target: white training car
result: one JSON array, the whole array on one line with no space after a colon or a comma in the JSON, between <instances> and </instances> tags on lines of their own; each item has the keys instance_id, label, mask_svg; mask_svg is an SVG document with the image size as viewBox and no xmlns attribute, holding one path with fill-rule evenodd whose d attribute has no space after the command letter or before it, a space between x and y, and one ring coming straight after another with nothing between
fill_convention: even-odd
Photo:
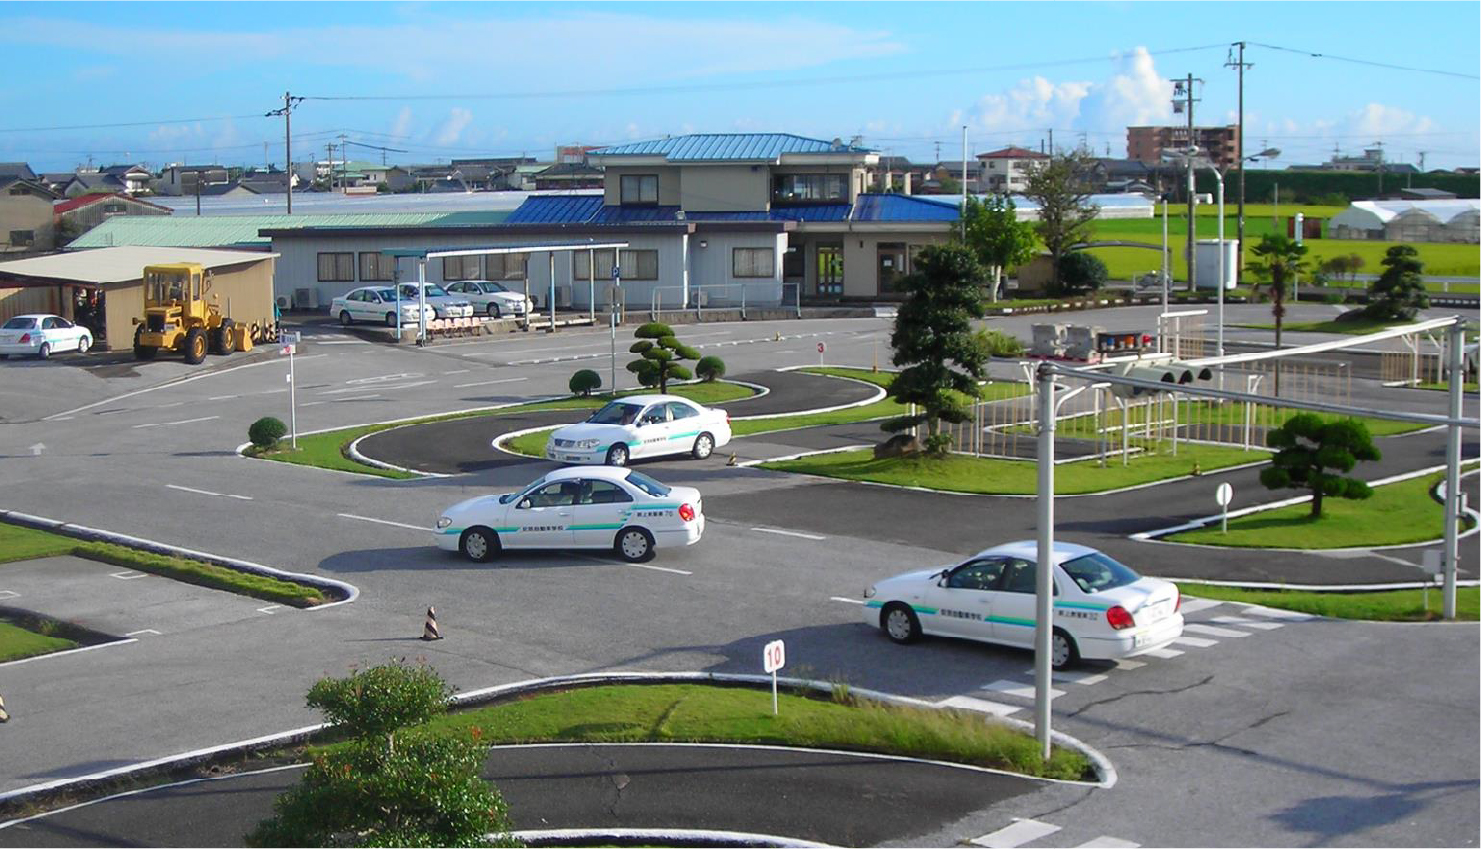
<instances>
[{"instance_id":1,"label":"white training car","mask_svg":"<svg viewBox=\"0 0 1481 849\"><path fill-rule=\"evenodd\" d=\"M865 591L864 623L881 628L896 643L910 643L923 634L971 639L1032 649L1036 625L1036 541L1021 541L986 549L957 565L908 573L879 582ZM1054 547L1054 627L1052 639L1052 665L1059 670L1081 659L1113 659L1133 656L1162 648L1183 633L1180 592L1172 582L1143 577L1096 549L1058 541Z\"/></svg>"},{"instance_id":2,"label":"white training car","mask_svg":"<svg viewBox=\"0 0 1481 849\"><path fill-rule=\"evenodd\" d=\"M473 306L466 298L451 295L441 287L433 283L423 284L426 305L434 310L437 318L468 318L474 315ZM402 301L419 302L418 283L401 283L400 288Z\"/></svg>"},{"instance_id":3,"label":"white training car","mask_svg":"<svg viewBox=\"0 0 1481 849\"><path fill-rule=\"evenodd\" d=\"M353 290L332 300L329 314L336 316L343 326L349 326L358 321L382 322L389 327L397 326L396 318L397 300L395 289L389 286L368 286ZM418 323L418 302L414 298L400 300L401 320L402 325L414 325ZM425 319L430 320L436 317L434 308L429 303L424 310Z\"/></svg>"},{"instance_id":4,"label":"white training car","mask_svg":"<svg viewBox=\"0 0 1481 849\"><path fill-rule=\"evenodd\" d=\"M661 394L627 396L608 403L584 422L555 429L547 441L546 457L557 462L622 466L631 459L688 453L697 459L703 459L732 439L729 416L725 410L708 408L678 396Z\"/></svg>"},{"instance_id":5,"label":"white training car","mask_svg":"<svg viewBox=\"0 0 1481 849\"><path fill-rule=\"evenodd\" d=\"M87 328L77 325L65 318L50 314L28 314L11 317L0 328L0 358L16 355L33 355L45 360L53 353L74 350L83 354L92 346L92 334Z\"/></svg>"},{"instance_id":6,"label":"white training car","mask_svg":"<svg viewBox=\"0 0 1481 849\"><path fill-rule=\"evenodd\" d=\"M449 283L444 287L450 295L467 299L474 307L476 311L495 319L507 316L522 317L533 311L533 302L522 293L510 289L500 282L472 280Z\"/></svg>"},{"instance_id":7,"label":"white training car","mask_svg":"<svg viewBox=\"0 0 1481 849\"><path fill-rule=\"evenodd\" d=\"M444 511L435 525L436 544L440 549L459 552L476 563L490 560L503 549L538 548L571 549L613 549L628 562L642 562L652 558L656 547L692 545L700 540L705 524L699 491L688 487L668 487L634 470L599 466L556 469L517 492L479 497L460 502Z\"/></svg>"}]
</instances>

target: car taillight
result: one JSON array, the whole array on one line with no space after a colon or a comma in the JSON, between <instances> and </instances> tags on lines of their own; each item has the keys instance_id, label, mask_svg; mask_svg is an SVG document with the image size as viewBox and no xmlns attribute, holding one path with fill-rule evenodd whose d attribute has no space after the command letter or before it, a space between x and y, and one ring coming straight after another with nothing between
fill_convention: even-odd
<instances>
[{"instance_id":1,"label":"car taillight","mask_svg":"<svg viewBox=\"0 0 1481 849\"><path fill-rule=\"evenodd\" d=\"M30 341L30 333L26 333L21 336L19 340L19 344L28 344Z\"/></svg>"},{"instance_id":2,"label":"car taillight","mask_svg":"<svg viewBox=\"0 0 1481 849\"><path fill-rule=\"evenodd\" d=\"M727 409L725 412L726 421L727 425L729 425L731 420L730 419L730 415Z\"/></svg>"},{"instance_id":3,"label":"car taillight","mask_svg":"<svg viewBox=\"0 0 1481 849\"><path fill-rule=\"evenodd\" d=\"M1135 622L1131 614L1124 608L1118 605L1110 608L1106 611L1107 622L1113 629L1118 630L1134 627Z\"/></svg>"},{"instance_id":4,"label":"car taillight","mask_svg":"<svg viewBox=\"0 0 1481 849\"><path fill-rule=\"evenodd\" d=\"M678 513L681 519L687 522L694 521L696 514L694 509L689 503L683 503L679 508Z\"/></svg>"},{"instance_id":5,"label":"car taillight","mask_svg":"<svg viewBox=\"0 0 1481 849\"><path fill-rule=\"evenodd\" d=\"M1174 612L1179 612L1181 605L1181 593L1179 589L1175 589L1175 599Z\"/></svg>"}]
</instances>

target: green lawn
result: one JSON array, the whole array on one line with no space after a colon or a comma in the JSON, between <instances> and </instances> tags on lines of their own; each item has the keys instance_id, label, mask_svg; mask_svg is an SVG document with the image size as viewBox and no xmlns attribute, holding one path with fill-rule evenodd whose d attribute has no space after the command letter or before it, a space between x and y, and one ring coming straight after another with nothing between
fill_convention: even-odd
<instances>
[{"instance_id":1,"label":"green lawn","mask_svg":"<svg viewBox=\"0 0 1481 849\"><path fill-rule=\"evenodd\" d=\"M879 705L849 698L841 684L832 700L800 696L782 689L777 716L772 714L771 693L759 689L683 684L593 686L531 696L517 701L460 711L434 719L431 728L479 729L479 739L492 744L550 742L731 742L864 751L943 760L1054 778L1081 779L1094 777L1087 761L1079 752L1056 747L1045 765L1033 736L970 712Z\"/></svg>"},{"instance_id":2,"label":"green lawn","mask_svg":"<svg viewBox=\"0 0 1481 849\"><path fill-rule=\"evenodd\" d=\"M1429 492L1440 478L1426 477L1375 487L1371 498L1360 500L1324 498L1322 518L1313 520L1306 502L1230 519L1228 534L1222 532L1218 523L1164 537L1166 541L1251 548L1267 547L1305 549L1356 548L1424 542L1441 538L1444 532L1443 506L1430 497ZM1280 491L1271 493L1275 497L1299 495L1300 491Z\"/></svg>"},{"instance_id":3,"label":"green lawn","mask_svg":"<svg viewBox=\"0 0 1481 849\"><path fill-rule=\"evenodd\" d=\"M242 572L205 562L151 553L104 542L87 542L47 532L0 522L0 563L67 554L126 567L216 589L301 607L323 603L327 599L319 589L279 579Z\"/></svg>"},{"instance_id":4,"label":"green lawn","mask_svg":"<svg viewBox=\"0 0 1481 849\"><path fill-rule=\"evenodd\" d=\"M0 619L0 663L75 648L78 644L71 640L32 632Z\"/></svg>"},{"instance_id":5,"label":"green lawn","mask_svg":"<svg viewBox=\"0 0 1481 849\"><path fill-rule=\"evenodd\" d=\"M365 474L399 480L420 477L416 474L364 464L349 458L346 454L349 445L361 437L395 427L458 419L558 410L579 410L596 409L613 399L611 393L518 405L490 410L435 416L404 423L365 425L298 437L298 448L294 450L286 439L270 452L259 452L253 446L247 449L248 456L322 468ZM720 403L754 395L755 390L738 384L722 382L683 384L670 387L670 394L682 396L703 404ZM645 388L618 392L617 397L654 392ZM541 436L533 455L542 457L545 437ZM522 439L521 446L531 441Z\"/></svg>"},{"instance_id":6,"label":"green lawn","mask_svg":"<svg viewBox=\"0 0 1481 849\"><path fill-rule=\"evenodd\" d=\"M1449 387L1448 383L1421 383L1416 388L1435 391L1449 391ZM1481 389L1481 386L1475 381L1468 381L1463 386L1463 391L1474 393Z\"/></svg>"},{"instance_id":7,"label":"green lawn","mask_svg":"<svg viewBox=\"0 0 1481 849\"><path fill-rule=\"evenodd\" d=\"M1384 621L1426 621L1440 618L1442 601L1439 591L1429 591L1427 609L1424 590L1402 590L1355 593L1317 592L1281 590L1257 590L1181 582L1177 584L1184 595L1224 601L1241 602L1335 618ZM1462 587L1457 589L1456 619L1474 621L1478 620L1478 600L1481 596L1476 587Z\"/></svg>"},{"instance_id":8,"label":"green lawn","mask_svg":"<svg viewBox=\"0 0 1481 849\"><path fill-rule=\"evenodd\" d=\"M1332 333L1350 335L1362 335L1412 323L1408 321L1388 321L1365 318L1359 318L1341 321L1333 320L1315 322L1283 323L1283 331ZM1273 324L1238 324L1233 326L1272 331L1276 328Z\"/></svg>"},{"instance_id":9,"label":"green lawn","mask_svg":"<svg viewBox=\"0 0 1481 849\"><path fill-rule=\"evenodd\" d=\"M987 459L955 454L939 459L911 458L875 459L869 449L816 455L796 459L760 464L764 469L965 493L1007 495L1031 495L1037 493L1037 465L1035 461ZM1201 472L1265 460L1269 455L1262 451L1246 452L1237 448L1196 444L1181 444L1177 457L1167 453L1134 456L1124 468L1118 458L1111 458L1103 469L1093 459L1055 466L1055 492L1061 496L1099 492L1189 475L1196 463Z\"/></svg>"},{"instance_id":10,"label":"green lawn","mask_svg":"<svg viewBox=\"0 0 1481 849\"><path fill-rule=\"evenodd\" d=\"M1219 404L1207 401L1179 401L1178 421L1195 432L1196 438L1220 441L1241 441L1247 411L1242 403ZM1170 404L1129 406L1127 414L1132 430L1132 441L1151 415L1155 434L1159 422L1170 419ZM1406 433L1421 429L1426 425L1371 418L1357 418L1375 438ZM1251 424L1256 427L1277 427L1296 412L1271 405L1258 404L1250 410ZM1097 436L1094 415L1083 415L1061 421L1055 427L1059 435L1093 439ZM1119 442L1122 417L1121 409L1113 407L1102 412L1100 426L1107 430L1106 438ZM1032 425L1018 425L1015 429L1024 434L1037 433Z\"/></svg>"}]
</instances>

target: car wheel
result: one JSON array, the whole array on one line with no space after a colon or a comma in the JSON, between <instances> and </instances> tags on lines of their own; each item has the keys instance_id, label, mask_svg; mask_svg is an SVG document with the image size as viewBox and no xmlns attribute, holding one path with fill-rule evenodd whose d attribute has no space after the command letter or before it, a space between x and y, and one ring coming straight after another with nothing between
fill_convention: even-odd
<instances>
[{"instance_id":1,"label":"car wheel","mask_svg":"<svg viewBox=\"0 0 1481 849\"><path fill-rule=\"evenodd\" d=\"M91 338L85 335L84 335L79 338L77 351L81 354L87 353L91 346Z\"/></svg>"},{"instance_id":2,"label":"car wheel","mask_svg":"<svg viewBox=\"0 0 1481 849\"><path fill-rule=\"evenodd\" d=\"M1051 639L1051 661L1053 668L1057 670L1069 668L1078 662L1079 658L1078 650L1075 642L1069 634L1061 629L1055 627Z\"/></svg>"},{"instance_id":3,"label":"car wheel","mask_svg":"<svg viewBox=\"0 0 1481 849\"><path fill-rule=\"evenodd\" d=\"M617 554L629 563L639 563L649 561L654 555L654 542L650 533L645 529L638 527L629 527L619 532L614 544Z\"/></svg>"},{"instance_id":4,"label":"car wheel","mask_svg":"<svg viewBox=\"0 0 1481 849\"><path fill-rule=\"evenodd\" d=\"M348 327L354 324L353 318L347 310L342 310L339 315L339 320L341 325L347 327Z\"/></svg>"},{"instance_id":5,"label":"car wheel","mask_svg":"<svg viewBox=\"0 0 1481 849\"><path fill-rule=\"evenodd\" d=\"M487 528L481 527L473 527L464 531L460 538L459 547L460 552L471 561L478 562L487 562L497 556L501 549L497 533Z\"/></svg>"},{"instance_id":6,"label":"car wheel","mask_svg":"<svg viewBox=\"0 0 1481 849\"><path fill-rule=\"evenodd\" d=\"M51 347L50 343L46 343L44 342L38 350L38 359L45 360L49 359L51 352Z\"/></svg>"},{"instance_id":7,"label":"car wheel","mask_svg":"<svg viewBox=\"0 0 1481 849\"><path fill-rule=\"evenodd\" d=\"M917 641L921 635L921 631L918 618L911 608L903 603L895 602L886 606L881 612L881 628L892 641L902 644L908 644Z\"/></svg>"},{"instance_id":8,"label":"car wheel","mask_svg":"<svg viewBox=\"0 0 1481 849\"><path fill-rule=\"evenodd\" d=\"M236 342L234 334L235 324L232 319L225 319L219 329L220 340L218 350L218 354L223 355L229 355L236 351Z\"/></svg>"},{"instance_id":9,"label":"car wheel","mask_svg":"<svg viewBox=\"0 0 1481 849\"><path fill-rule=\"evenodd\" d=\"M201 363L205 358L207 350L207 340L204 332L199 328L193 328L187 331L184 341L184 359L187 364L195 365Z\"/></svg>"},{"instance_id":10,"label":"car wheel","mask_svg":"<svg viewBox=\"0 0 1481 849\"><path fill-rule=\"evenodd\" d=\"M612 446L607 453L605 461L605 465L621 467L627 465L629 458L629 450L625 444L619 443Z\"/></svg>"},{"instance_id":11,"label":"car wheel","mask_svg":"<svg viewBox=\"0 0 1481 849\"><path fill-rule=\"evenodd\" d=\"M711 434L707 433L701 433L696 439L692 449L692 456L696 459L701 460L705 459L711 455L714 449L714 440Z\"/></svg>"},{"instance_id":12,"label":"car wheel","mask_svg":"<svg viewBox=\"0 0 1481 849\"><path fill-rule=\"evenodd\" d=\"M487 314L489 318L496 319L501 318L501 311L497 303L490 302L487 306Z\"/></svg>"},{"instance_id":13,"label":"car wheel","mask_svg":"<svg viewBox=\"0 0 1481 849\"><path fill-rule=\"evenodd\" d=\"M391 327L393 328L397 326L396 315L394 312L388 312L385 317L385 322L387 327Z\"/></svg>"}]
</instances>

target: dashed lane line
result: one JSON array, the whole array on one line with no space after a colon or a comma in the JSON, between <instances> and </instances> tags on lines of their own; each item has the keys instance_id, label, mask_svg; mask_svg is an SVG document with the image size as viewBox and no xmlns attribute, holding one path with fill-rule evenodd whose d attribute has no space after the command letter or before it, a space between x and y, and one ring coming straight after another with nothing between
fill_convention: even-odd
<instances>
[{"instance_id":1,"label":"dashed lane line","mask_svg":"<svg viewBox=\"0 0 1481 849\"><path fill-rule=\"evenodd\" d=\"M125 634L126 637L136 637L142 635L162 635L160 631L153 629L141 629Z\"/></svg>"},{"instance_id":2,"label":"dashed lane line","mask_svg":"<svg viewBox=\"0 0 1481 849\"><path fill-rule=\"evenodd\" d=\"M172 422L154 423L145 423L132 426L132 429L136 429L165 426L171 426L196 423L218 419L221 416L210 416Z\"/></svg>"},{"instance_id":3,"label":"dashed lane line","mask_svg":"<svg viewBox=\"0 0 1481 849\"><path fill-rule=\"evenodd\" d=\"M425 531L430 532L432 528L376 518L344 513L338 513L337 516L350 519L419 531Z\"/></svg>"},{"instance_id":4,"label":"dashed lane line","mask_svg":"<svg viewBox=\"0 0 1481 849\"><path fill-rule=\"evenodd\" d=\"M186 383L230 373L244 369L253 368L278 362L277 360L264 360L257 362L191 376L119 395L45 417L41 421L54 420L64 416L72 415L142 394L175 387ZM328 356L324 354L316 354L297 358L299 362L314 358Z\"/></svg>"},{"instance_id":5,"label":"dashed lane line","mask_svg":"<svg viewBox=\"0 0 1481 849\"><path fill-rule=\"evenodd\" d=\"M819 535L773 528L757 527L751 527L752 531L786 536L818 541L826 540L827 537Z\"/></svg>"},{"instance_id":6,"label":"dashed lane line","mask_svg":"<svg viewBox=\"0 0 1481 849\"><path fill-rule=\"evenodd\" d=\"M236 494L222 493L172 484L166 484L165 487L179 491L208 496L230 498L238 500L250 501L255 500L250 496Z\"/></svg>"},{"instance_id":7,"label":"dashed lane line","mask_svg":"<svg viewBox=\"0 0 1481 849\"><path fill-rule=\"evenodd\" d=\"M490 385L511 383L524 381L529 379L526 377L517 377L513 378L508 378L455 385L453 388L466 388Z\"/></svg>"}]
</instances>

